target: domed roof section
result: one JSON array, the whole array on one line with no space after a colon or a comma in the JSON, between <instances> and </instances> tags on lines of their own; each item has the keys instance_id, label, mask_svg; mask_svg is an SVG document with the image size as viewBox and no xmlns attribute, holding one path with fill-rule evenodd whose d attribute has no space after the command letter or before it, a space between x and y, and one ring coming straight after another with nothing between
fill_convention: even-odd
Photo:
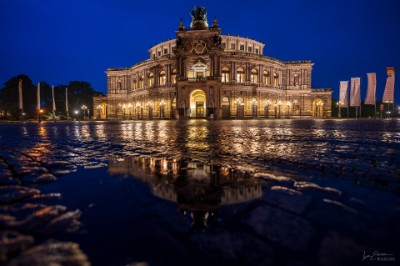
<instances>
[{"instance_id":1,"label":"domed roof section","mask_svg":"<svg viewBox=\"0 0 400 266\"><path fill-rule=\"evenodd\" d=\"M191 17L192 17L192 21L190 25L191 29L196 30L203 30L208 29L207 14L206 8L204 7L198 6L194 6L194 7L190 13Z\"/></svg>"}]
</instances>

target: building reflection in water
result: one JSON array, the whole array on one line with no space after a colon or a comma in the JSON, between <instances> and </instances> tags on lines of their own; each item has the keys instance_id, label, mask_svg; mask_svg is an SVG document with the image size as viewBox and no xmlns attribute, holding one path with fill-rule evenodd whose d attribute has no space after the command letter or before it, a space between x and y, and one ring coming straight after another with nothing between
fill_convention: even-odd
<instances>
[{"instance_id":1,"label":"building reflection in water","mask_svg":"<svg viewBox=\"0 0 400 266\"><path fill-rule=\"evenodd\" d=\"M262 181L245 172L218 165L209 165L181 160L177 158L159 158L138 156L129 158L112 160L109 164L109 174L116 175L132 176L149 184L154 195L160 198L177 203L179 211L182 215L190 215L192 222L192 229L196 231L202 231L206 229L209 217L215 215L221 205L236 204L253 200L262 196Z\"/></svg>"}]
</instances>

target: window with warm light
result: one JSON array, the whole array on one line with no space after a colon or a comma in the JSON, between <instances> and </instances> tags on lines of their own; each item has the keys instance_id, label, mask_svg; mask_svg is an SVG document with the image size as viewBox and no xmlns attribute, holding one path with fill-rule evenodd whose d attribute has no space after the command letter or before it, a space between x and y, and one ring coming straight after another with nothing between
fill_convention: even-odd
<instances>
[{"instance_id":1,"label":"window with warm light","mask_svg":"<svg viewBox=\"0 0 400 266\"><path fill-rule=\"evenodd\" d=\"M172 84L176 84L176 69L173 69L172 71L171 80Z\"/></svg>"},{"instance_id":2,"label":"window with warm light","mask_svg":"<svg viewBox=\"0 0 400 266\"><path fill-rule=\"evenodd\" d=\"M227 83L225 82L229 82L229 76L230 72L228 67L224 66L222 69L222 76L221 81Z\"/></svg>"},{"instance_id":3,"label":"window with warm light","mask_svg":"<svg viewBox=\"0 0 400 266\"><path fill-rule=\"evenodd\" d=\"M279 84L279 75L276 73L274 73L274 86L278 86Z\"/></svg>"},{"instance_id":4,"label":"window with warm light","mask_svg":"<svg viewBox=\"0 0 400 266\"><path fill-rule=\"evenodd\" d=\"M164 86L166 83L166 74L164 70L163 70L159 72L159 84L160 86Z\"/></svg>"},{"instance_id":5,"label":"window with warm light","mask_svg":"<svg viewBox=\"0 0 400 266\"><path fill-rule=\"evenodd\" d=\"M237 70L237 82L240 83L244 83L245 76L245 72L244 72L243 68L239 67Z\"/></svg>"},{"instance_id":6,"label":"window with warm light","mask_svg":"<svg viewBox=\"0 0 400 266\"><path fill-rule=\"evenodd\" d=\"M258 83L258 73L256 69L252 69L251 72L250 77L251 83L255 84Z\"/></svg>"},{"instance_id":7,"label":"window with warm light","mask_svg":"<svg viewBox=\"0 0 400 266\"><path fill-rule=\"evenodd\" d=\"M147 86L150 87L154 86L154 75L151 71L148 75L147 80Z\"/></svg>"},{"instance_id":8,"label":"window with warm light","mask_svg":"<svg viewBox=\"0 0 400 266\"><path fill-rule=\"evenodd\" d=\"M263 73L264 81L264 85L269 85L270 83L270 75L268 71L266 70L264 70Z\"/></svg>"}]
</instances>

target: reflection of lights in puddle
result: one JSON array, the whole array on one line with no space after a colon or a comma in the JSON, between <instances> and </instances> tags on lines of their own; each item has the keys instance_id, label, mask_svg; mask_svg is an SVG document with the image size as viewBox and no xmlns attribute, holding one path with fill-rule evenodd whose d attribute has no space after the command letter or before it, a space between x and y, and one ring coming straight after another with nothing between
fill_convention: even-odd
<instances>
[{"instance_id":1,"label":"reflection of lights in puddle","mask_svg":"<svg viewBox=\"0 0 400 266\"><path fill-rule=\"evenodd\" d=\"M152 157L138 156L124 159L120 158L110 161L109 166L109 173L112 175L133 176L149 184L154 195L165 200L177 202L179 209L181 213L189 213L193 220L192 225L193 229L198 230L204 230L207 224L208 215L213 215L219 209L220 205L237 204L253 200L262 196L262 185L263 181L253 176L248 172L231 168L232 167L217 165L209 165L200 163L184 161L177 158L160 158Z\"/></svg>"}]
</instances>

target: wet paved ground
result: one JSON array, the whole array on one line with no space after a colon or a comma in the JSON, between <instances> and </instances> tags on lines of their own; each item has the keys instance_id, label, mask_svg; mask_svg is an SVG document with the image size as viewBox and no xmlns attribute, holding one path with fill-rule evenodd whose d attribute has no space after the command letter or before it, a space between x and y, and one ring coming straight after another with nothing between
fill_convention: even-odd
<instances>
[{"instance_id":1,"label":"wet paved ground","mask_svg":"<svg viewBox=\"0 0 400 266\"><path fill-rule=\"evenodd\" d=\"M167 265L171 264L282 265L390 265L400 262L400 120L276 120L218 121L191 120L187 121L154 121L55 123L8 123L0 124L0 261L14 265L48 265L52 262L101 265Z\"/></svg>"}]
</instances>

